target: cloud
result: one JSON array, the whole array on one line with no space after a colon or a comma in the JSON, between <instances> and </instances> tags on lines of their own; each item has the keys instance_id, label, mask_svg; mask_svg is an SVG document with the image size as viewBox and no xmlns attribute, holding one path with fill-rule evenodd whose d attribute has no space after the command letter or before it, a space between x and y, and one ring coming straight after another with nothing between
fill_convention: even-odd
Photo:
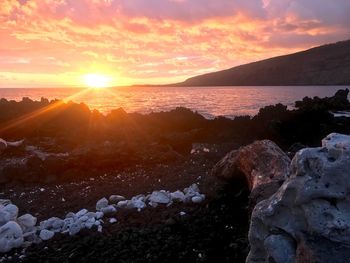
<instances>
[{"instance_id":1,"label":"cloud","mask_svg":"<svg viewBox=\"0 0 350 263\"><path fill-rule=\"evenodd\" d=\"M210 70L217 70L273 56L292 52L322 44L350 38L350 1L345 0L184 0L1 0L0 5L0 72L24 73L28 80L28 74L47 74L45 80L57 73L71 76L98 67L119 75L131 82L170 82L179 81L196 74Z\"/></svg>"}]
</instances>

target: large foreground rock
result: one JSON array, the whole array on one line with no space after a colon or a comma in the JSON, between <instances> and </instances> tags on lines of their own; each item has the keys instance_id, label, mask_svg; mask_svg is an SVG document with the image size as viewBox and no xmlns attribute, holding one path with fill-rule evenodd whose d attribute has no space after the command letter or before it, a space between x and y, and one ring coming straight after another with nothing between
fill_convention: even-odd
<instances>
[{"instance_id":1,"label":"large foreground rock","mask_svg":"<svg viewBox=\"0 0 350 263\"><path fill-rule=\"evenodd\" d=\"M251 249L246 262L273 262L277 263L300 262L349 262L350 256L350 136L331 134L322 141L322 147L316 148L307 148L298 152L292 161L291 174L275 194L257 204L253 211L249 234L249 238Z\"/></svg>"},{"instance_id":2,"label":"large foreground rock","mask_svg":"<svg viewBox=\"0 0 350 263\"><path fill-rule=\"evenodd\" d=\"M227 180L234 180L238 177L245 177L245 179L251 192L251 199L253 204L265 199L275 193L290 173L290 159L274 142L267 140L260 141L257 141L247 146L242 147L227 154L222 160L217 163L213 169L212 174L217 177Z\"/></svg>"}]
</instances>

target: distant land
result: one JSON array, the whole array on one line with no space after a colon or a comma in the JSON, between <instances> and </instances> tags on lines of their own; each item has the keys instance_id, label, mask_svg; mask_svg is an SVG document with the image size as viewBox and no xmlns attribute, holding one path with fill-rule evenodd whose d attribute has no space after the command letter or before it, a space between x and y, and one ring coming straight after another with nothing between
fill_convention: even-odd
<instances>
[{"instance_id":1,"label":"distant land","mask_svg":"<svg viewBox=\"0 0 350 263\"><path fill-rule=\"evenodd\" d=\"M272 58L235 67L225 70L192 77L183 82L169 85L167 86L281 86L304 85L350 85L350 40L344 41L317 47L304 51Z\"/></svg>"}]
</instances>

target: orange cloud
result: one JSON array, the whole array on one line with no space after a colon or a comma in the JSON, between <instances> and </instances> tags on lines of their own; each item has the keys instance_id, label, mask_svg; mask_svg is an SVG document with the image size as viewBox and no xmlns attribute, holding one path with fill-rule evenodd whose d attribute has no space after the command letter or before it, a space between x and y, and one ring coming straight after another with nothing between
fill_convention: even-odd
<instances>
[{"instance_id":1,"label":"orange cloud","mask_svg":"<svg viewBox=\"0 0 350 263\"><path fill-rule=\"evenodd\" d=\"M188 77L202 73L222 69L272 56L288 53L325 43L349 38L350 21L348 17L350 5L348 0L318 1L286 0L254 0L250 1L238 0L180 0L17 0L2 0L0 4L0 86L15 86L80 85L80 75L90 70L102 70L109 74L118 74L119 84L140 83L165 83L181 81Z\"/></svg>"}]
</instances>

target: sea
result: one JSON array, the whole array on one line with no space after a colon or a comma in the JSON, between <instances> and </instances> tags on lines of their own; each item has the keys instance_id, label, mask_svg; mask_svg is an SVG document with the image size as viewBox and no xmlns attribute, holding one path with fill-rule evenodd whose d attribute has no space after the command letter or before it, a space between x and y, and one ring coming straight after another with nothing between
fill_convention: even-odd
<instances>
[{"instance_id":1,"label":"sea","mask_svg":"<svg viewBox=\"0 0 350 263\"><path fill-rule=\"evenodd\" d=\"M294 108L294 102L307 96L312 97L316 96L320 97L333 96L337 90L341 89L350 88L350 86L237 86L232 87L122 87L95 89L87 88L4 88L0 89L0 97L9 100L21 101L23 97L27 97L33 100L39 100L42 98L46 98L50 100L59 99L87 104L90 109L95 109L105 114L112 110L122 107L127 113L145 113L167 111L180 107L185 107L197 112L208 118L213 118L217 116L224 116L230 118L237 116L249 115L252 116L258 113L259 109L265 106L280 103L286 105L290 108Z\"/></svg>"}]
</instances>

